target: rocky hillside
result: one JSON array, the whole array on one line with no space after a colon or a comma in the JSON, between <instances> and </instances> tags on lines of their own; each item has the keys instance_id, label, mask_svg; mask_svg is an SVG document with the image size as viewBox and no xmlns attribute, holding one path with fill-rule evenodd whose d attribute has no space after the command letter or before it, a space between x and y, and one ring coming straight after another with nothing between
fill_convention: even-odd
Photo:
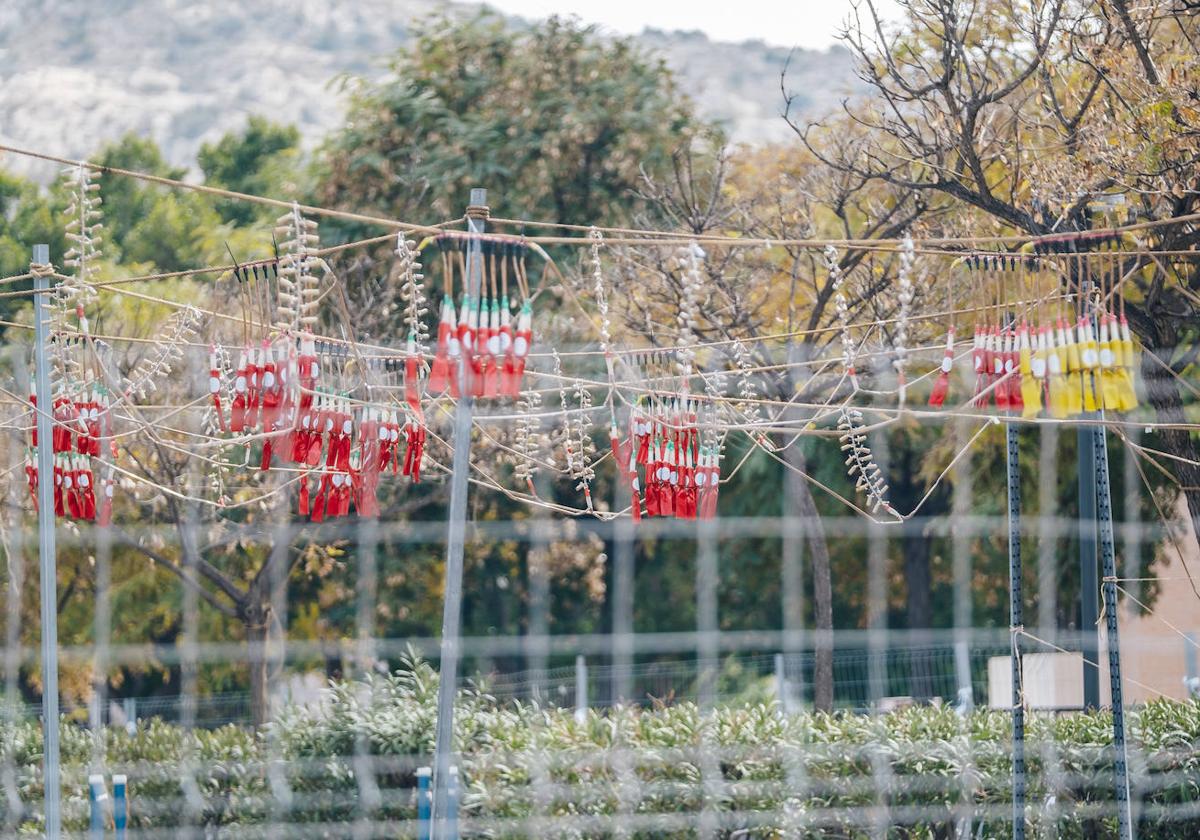
<instances>
[{"instance_id":1,"label":"rocky hillside","mask_svg":"<svg viewBox=\"0 0 1200 840\"><path fill-rule=\"evenodd\" d=\"M0 4L0 142L76 157L86 155L100 143L130 131L154 137L174 164L190 165L200 144L239 127L251 112L299 125L307 142L314 143L341 120L340 75L381 75L383 57L403 44L413 20L442 9L467 14L476 7L423 0L127 0L10 0ZM787 138L789 130L780 118L779 76L790 51L755 42L715 44L699 33L646 31L640 40L664 56L704 113L725 123L736 141L759 142ZM851 81L848 56L842 49L825 52L796 51L788 81L812 114L834 106ZM41 176L48 171L8 157L1 165Z\"/></svg>"}]
</instances>

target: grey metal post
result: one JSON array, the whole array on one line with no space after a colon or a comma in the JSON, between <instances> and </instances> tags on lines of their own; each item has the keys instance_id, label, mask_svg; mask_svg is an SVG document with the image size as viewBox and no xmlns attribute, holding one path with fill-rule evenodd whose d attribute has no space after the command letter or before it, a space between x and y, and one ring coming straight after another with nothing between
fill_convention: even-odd
<instances>
[{"instance_id":1,"label":"grey metal post","mask_svg":"<svg viewBox=\"0 0 1200 840\"><path fill-rule=\"evenodd\" d=\"M700 520L698 524L697 543L696 607L697 613L697 701L702 709L709 709L715 704L720 653L718 589L719 564L717 543L716 522L712 520Z\"/></svg>"},{"instance_id":2,"label":"grey metal post","mask_svg":"<svg viewBox=\"0 0 1200 840\"><path fill-rule=\"evenodd\" d=\"M61 801L58 683L56 561L52 428L53 397L49 383L48 340L48 312L45 302L49 284L46 276L34 275L35 379L38 402L36 416L37 433L39 554L41 610L41 645L43 680L44 782L45 837L49 840L58 840L61 834ZM49 245L41 244L33 246L32 263L42 265L49 263Z\"/></svg>"},{"instance_id":3,"label":"grey metal post","mask_svg":"<svg viewBox=\"0 0 1200 840\"><path fill-rule=\"evenodd\" d=\"M577 722L582 723L586 721L588 709L588 674L586 660L583 654L577 654L575 662L575 709L574 714Z\"/></svg>"},{"instance_id":4,"label":"grey metal post","mask_svg":"<svg viewBox=\"0 0 1200 840\"><path fill-rule=\"evenodd\" d=\"M888 694L887 663L888 648L887 583L887 536L883 526L870 519L866 526L867 548L867 601L866 614L869 631L867 641L868 706L874 711L879 711L882 698ZM886 432L876 430L868 436L879 469L886 475L889 451Z\"/></svg>"},{"instance_id":5,"label":"grey metal post","mask_svg":"<svg viewBox=\"0 0 1200 840\"><path fill-rule=\"evenodd\" d=\"M1196 647L1200 642L1197 638L1197 634L1193 632L1184 632L1185 641L1184 646L1186 672L1184 682L1186 694L1189 698L1200 696L1200 671L1197 666Z\"/></svg>"},{"instance_id":6,"label":"grey metal post","mask_svg":"<svg viewBox=\"0 0 1200 840\"><path fill-rule=\"evenodd\" d=\"M1011 658L1012 670L1012 730L1013 840L1025 840L1025 793L1026 783L1023 694L1022 690L1021 637L1015 630L1023 625L1022 568L1020 546L1021 527L1020 516L1020 482L1018 436L1017 428L1011 424L1006 424L1007 456L1006 463L1008 503L1008 542L1010 569L1010 625L1013 629Z\"/></svg>"},{"instance_id":7,"label":"grey metal post","mask_svg":"<svg viewBox=\"0 0 1200 840\"><path fill-rule=\"evenodd\" d=\"M1107 647L1113 720L1115 785L1119 837L1123 840L1133 840L1134 826L1132 818L1124 714L1117 605L1115 554L1110 481L1105 430L1098 426L1094 431L1094 455L1100 556L1103 574L1103 591L1107 636Z\"/></svg>"},{"instance_id":8,"label":"grey metal post","mask_svg":"<svg viewBox=\"0 0 1200 840\"><path fill-rule=\"evenodd\" d=\"M1080 589L1081 607L1080 617L1081 649L1083 664L1084 707L1091 709L1100 708L1099 688L1098 652L1099 586L1097 576L1096 501L1097 495L1095 449L1096 428L1092 426L1080 426L1077 435L1078 458L1079 534Z\"/></svg>"},{"instance_id":9,"label":"grey metal post","mask_svg":"<svg viewBox=\"0 0 1200 840\"><path fill-rule=\"evenodd\" d=\"M954 655L957 689L956 694L959 708L965 713L971 711L974 707L973 683L971 678L970 657L970 651L968 645L965 641L959 640L954 642Z\"/></svg>"},{"instance_id":10,"label":"grey metal post","mask_svg":"<svg viewBox=\"0 0 1200 840\"><path fill-rule=\"evenodd\" d=\"M450 840L449 832L453 830L449 793L453 746L453 720L457 681L462 601L463 564L473 408L469 378L470 372L465 349L458 355L460 394L455 413L445 580L444 608L440 652L440 680L438 698L433 785L432 837L436 840ZM466 292L471 301L478 301L482 278L483 264L481 242L477 238L470 243L467 256ZM484 233L485 223L483 216L469 213L467 221L469 233ZM471 207L484 207L487 201L486 189L471 189L470 202Z\"/></svg>"},{"instance_id":11,"label":"grey metal post","mask_svg":"<svg viewBox=\"0 0 1200 840\"><path fill-rule=\"evenodd\" d=\"M634 648L634 612L635 539L633 523L631 517L620 517L613 523L613 587L612 602L613 664L611 684L611 705L616 705L630 701L632 694L632 671ZM632 501L630 491L624 482L614 482L614 510L621 510Z\"/></svg>"},{"instance_id":12,"label":"grey metal post","mask_svg":"<svg viewBox=\"0 0 1200 840\"><path fill-rule=\"evenodd\" d=\"M781 711L785 713L791 713L791 706L785 670L785 655L777 652L774 656L774 676L776 699Z\"/></svg>"}]
</instances>

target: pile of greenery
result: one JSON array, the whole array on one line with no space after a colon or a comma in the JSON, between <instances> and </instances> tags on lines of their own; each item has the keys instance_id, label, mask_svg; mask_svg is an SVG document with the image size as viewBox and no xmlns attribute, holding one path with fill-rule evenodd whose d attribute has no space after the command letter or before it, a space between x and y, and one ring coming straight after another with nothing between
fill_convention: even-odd
<instances>
[{"instance_id":1,"label":"pile of greenery","mask_svg":"<svg viewBox=\"0 0 1200 840\"><path fill-rule=\"evenodd\" d=\"M464 691L459 698L456 733L464 784L461 819L464 836L524 836L540 824L555 836L608 836L617 819L636 837L691 837L704 819L723 837L867 837L876 825L893 826L888 837L946 837L958 818L971 820L971 836L1005 836L1011 810L1009 714L982 710L965 717L948 708L915 707L876 717L814 713L785 715L769 703L702 711L690 704L593 712L580 721L569 711L497 703L481 691ZM332 685L320 708L287 707L265 731L234 727L188 732L156 719L131 733L116 727L102 732L103 768L129 774L131 825L145 836L172 836L183 825L203 826L205 837L254 837L269 824L303 823L304 836L343 836L346 825L363 818L392 823L398 837L415 833L415 768L431 763L438 676L427 663L413 661L405 671ZM1112 831L1111 718L1104 712L1031 719L1028 738L1028 818L1037 836L1070 837L1106 836ZM1135 799L1141 810L1139 837L1195 838L1200 826L1194 811L1173 815L1171 805L1195 801L1200 789L1200 703L1157 701L1133 712L1130 727ZM10 796L0 797L0 824L19 831L37 831L41 786L41 737L37 724L0 725L0 765ZM63 732L66 823L77 830L86 826L86 776L98 766L94 733L68 725ZM530 824L529 818L569 817L571 821ZM12 793L18 794L23 810L13 810Z\"/></svg>"}]
</instances>

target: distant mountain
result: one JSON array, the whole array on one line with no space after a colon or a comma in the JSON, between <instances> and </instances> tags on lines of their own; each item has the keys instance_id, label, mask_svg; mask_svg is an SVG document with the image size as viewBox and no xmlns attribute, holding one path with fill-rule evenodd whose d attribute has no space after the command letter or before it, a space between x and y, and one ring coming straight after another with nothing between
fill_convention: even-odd
<instances>
[{"instance_id":1,"label":"distant mountain","mask_svg":"<svg viewBox=\"0 0 1200 840\"><path fill-rule=\"evenodd\" d=\"M413 20L438 11L467 14L478 6L419 0L142 0L11 0L0 4L0 142L72 157L87 155L104 142L132 131L155 138L171 163L192 166L199 145L240 127L252 112L299 125L306 143L315 143L342 120L342 98L336 81L342 74L382 76L384 59L405 43ZM699 33L647 30L638 39L665 58L704 115L721 121L736 141L754 143L783 140L791 133L779 115L783 103L778 80L790 51L756 42L718 43ZM792 54L788 88L803 92L797 103L813 115L832 107L852 82L848 52L836 47L824 52L799 50ZM6 156L0 165L46 178L53 170Z\"/></svg>"}]
</instances>

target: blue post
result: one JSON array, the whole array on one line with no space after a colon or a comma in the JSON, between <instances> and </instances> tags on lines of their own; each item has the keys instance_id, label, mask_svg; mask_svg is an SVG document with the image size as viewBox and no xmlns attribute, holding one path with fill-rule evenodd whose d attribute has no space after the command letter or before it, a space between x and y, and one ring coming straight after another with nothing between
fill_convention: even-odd
<instances>
[{"instance_id":1,"label":"blue post","mask_svg":"<svg viewBox=\"0 0 1200 840\"><path fill-rule=\"evenodd\" d=\"M116 840L126 840L126 829L128 817L127 788L127 777L123 774L114 774L113 779L114 809L114 821Z\"/></svg>"},{"instance_id":2,"label":"blue post","mask_svg":"<svg viewBox=\"0 0 1200 840\"><path fill-rule=\"evenodd\" d=\"M89 840L103 840L105 827L104 810L104 801L108 798L103 776L99 774L91 774L88 780L90 816L89 827Z\"/></svg>"},{"instance_id":3,"label":"blue post","mask_svg":"<svg viewBox=\"0 0 1200 840\"><path fill-rule=\"evenodd\" d=\"M430 785L432 773L432 767L422 767L417 769L417 815L418 823L417 840L430 840L430 820L431 808Z\"/></svg>"}]
</instances>

